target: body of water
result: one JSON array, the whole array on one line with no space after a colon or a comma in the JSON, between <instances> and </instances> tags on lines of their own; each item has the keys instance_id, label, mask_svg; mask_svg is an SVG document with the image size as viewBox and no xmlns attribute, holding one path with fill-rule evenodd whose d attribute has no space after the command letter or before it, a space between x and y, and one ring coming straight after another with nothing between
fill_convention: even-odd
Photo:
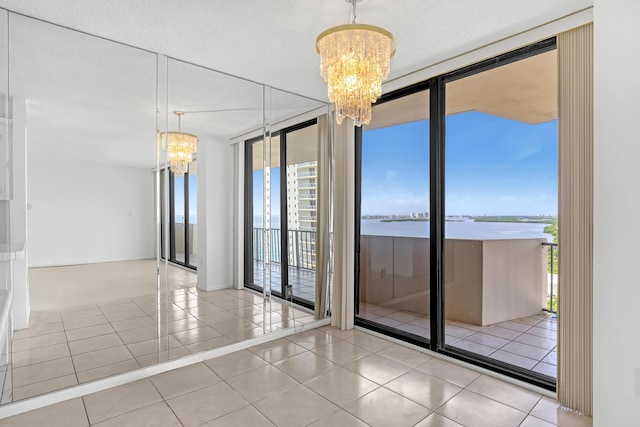
<instances>
[{"instance_id":1,"label":"body of water","mask_svg":"<svg viewBox=\"0 0 640 427\"><path fill-rule=\"evenodd\" d=\"M552 235L543 233L544 227L549 224L527 223L475 222L445 222L445 238L460 239L487 240L530 238L545 238L553 242ZM429 237L430 221L414 221L382 222L378 219L361 219L361 235L397 236L408 237Z\"/></svg>"}]
</instances>

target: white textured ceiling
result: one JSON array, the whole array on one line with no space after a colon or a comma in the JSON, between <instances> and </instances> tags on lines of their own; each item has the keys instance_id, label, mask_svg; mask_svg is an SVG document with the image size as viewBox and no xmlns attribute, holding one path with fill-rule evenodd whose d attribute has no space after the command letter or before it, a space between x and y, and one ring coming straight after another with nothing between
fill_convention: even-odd
<instances>
[{"instance_id":1,"label":"white textured ceiling","mask_svg":"<svg viewBox=\"0 0 640 427\"><path fill-rule=\"evenodd\" d=\"M349 22L350 5L342 0L100 0L0 0L0 7L135 46L322 100L326 100L326 91L318 70L318 60L314 45L316 36L328 27ZM358 22L374 24L386 28L396 36L398 48L392 63L391 79L489 43L592 6L591 0L367 0L358 6Z\"/></svg>"},{"instance_id":2,"label":"white textured ceiling","mask_svg":"<svg viewBox=\"0 0 640 427\"><path fill-rule=\"evenodd\" d=\"M92 161L149 167L155 163L155 73L156 55L109 42L113 40L326 102L326 87L318 72L319 62L315 49L315 37L327 27L347 23L351 6L343 0L126 0L0 0L1 8L108 39L103 40L18 16L11 16L11 95L28 99L30 151L51 157L63 154L73 161ZM397 52L392 61L392 79L591 6L593 0L366 0L358 6L358 22L382 26L397 36ZM168 110L216 111L212 113L186 114L182 130L198 134L203 142L234 136L261 124L262 86L180 62L169 61ZM320 103L278 91L273 97L275 118L311 109ZM169 128L176 128L175 116L170 116Z\"/></svg>"}]
</instances>

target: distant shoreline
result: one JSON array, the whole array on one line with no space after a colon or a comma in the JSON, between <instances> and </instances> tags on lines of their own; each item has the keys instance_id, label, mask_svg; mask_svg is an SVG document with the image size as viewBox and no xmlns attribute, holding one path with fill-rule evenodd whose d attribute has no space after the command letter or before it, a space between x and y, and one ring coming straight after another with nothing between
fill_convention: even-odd
<instances>
[{"instance_id":1,"label":"distant shoreline","mask_svg":"<svg viewBox=\"0 0 640 427\"><path fill-rule=\"evenodd\" d=\"M486 223L490 222L499 223L513 223L546 224L552 224L557 217L551 216L460 216L458 217L451 217L445 218L445 222L467 222ZM360 218L371 220L377 219L381 222L429 222L431 218L385 218L365 217Z\"/></svg>"},{"instance_id":2,"label":"distant shoreline","mask_svg":"<svg viewBox=\"0 0 640 427\"><path fill-rule=\"evenodd\" d=\"M381 219L380 222L428 222L431 220L427 218L401 218L399 219Z\"/></svg>"}]
</instances>

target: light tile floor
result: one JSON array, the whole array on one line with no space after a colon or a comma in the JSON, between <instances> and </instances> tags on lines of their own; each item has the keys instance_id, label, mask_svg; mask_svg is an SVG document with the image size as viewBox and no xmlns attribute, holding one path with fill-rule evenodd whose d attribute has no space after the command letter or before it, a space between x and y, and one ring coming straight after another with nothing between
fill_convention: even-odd
<instances>
[{"instance_id":1,"label":"light tile floor","mask_svg":"<svg viewBox=\"0 0 640 427\"><path fill-rule=\"evenodd\" d=\"M505 362L555 378L557 374L557 317L547 312L542 311L539 315L507 321L485 326L479 326L453 321L447 321L445 327L445 343L452 346ZM358 317L416 335L426 338L430 337L430 321L429 316L361 302Z\"/></svg>"},{"instance_id":2,"label":"light tile floor","mask_svg":"<svg viewBox=\"0 0 640 427\"><path fill-rule=\"evenodd\" d=\"M0 426L48 425L53 426L197 426L368 426L499 426L503 427L566 426L592 426L591 419L561 410L553 400L541 395L360 331L342 331L327 326L267 343L241 351L73 400L54 405L0 421Z\"/></svg>"},{"instance_id":3,"label":"light tile floor","mask_svg":"<svg viewBox=\"0 0 640 427\"><path fill-rule=\"evenodd\" d=\"M38 311L32 312L30 327L15 333L13 343L13 401L19 400L194 353L215 348L265 334L262 295L247 290L227 290L204 292L191 285L171 291L169 303L159 311L156 296L152 294L83 305L50 312ZM294 308L280 300L272 302L272 311L267 330L276 330L294 326L294 316L297 326L315 321L313 314L306 310Z\"/></svg>"}]
</instances>

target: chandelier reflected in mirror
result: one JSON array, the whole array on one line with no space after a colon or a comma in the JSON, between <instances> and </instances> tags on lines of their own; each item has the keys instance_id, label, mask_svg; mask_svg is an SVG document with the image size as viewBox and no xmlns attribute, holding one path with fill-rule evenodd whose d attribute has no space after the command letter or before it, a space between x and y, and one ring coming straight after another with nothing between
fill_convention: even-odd
<instances>
[{"instance_id":1,"label":"chandelier reflected in mirror","mask_svg":"<svg viewBox=\"0 0 640 427\"><path fill-rule=\"evenodd\" d=\"M193 161L193 155L197 150L197 145L199 138L195 135L187 133L181 131L181 117L186 113L182 111L174 111L173 113L178 116L178 131L162 132L160 136L162 140L163 148L168 148L168 155L169 167L174 174L183 174L187 173L189 164Z\"/></svg>"},{"instance_id":2,"label":"chandelier reflected in mirror","mask_svg":"<svg viewBox=\"0 0 640 427\"><path fill-rule=\"evenodd\" d=\"M329 28L317 37L316 48L320 56L320 65L321 75L328 85L328 95L330 102L335 103L337 124L341 124L345 117L353 118L357 127L371 122L371 105L380 97L382 90L382 83L389 75L391 58L395 53L395 38L391 33L380 27L363 24L356 24L356 4L364 0L344 0L352 4L352 23Z\"/></svg>"}]
</instances>

